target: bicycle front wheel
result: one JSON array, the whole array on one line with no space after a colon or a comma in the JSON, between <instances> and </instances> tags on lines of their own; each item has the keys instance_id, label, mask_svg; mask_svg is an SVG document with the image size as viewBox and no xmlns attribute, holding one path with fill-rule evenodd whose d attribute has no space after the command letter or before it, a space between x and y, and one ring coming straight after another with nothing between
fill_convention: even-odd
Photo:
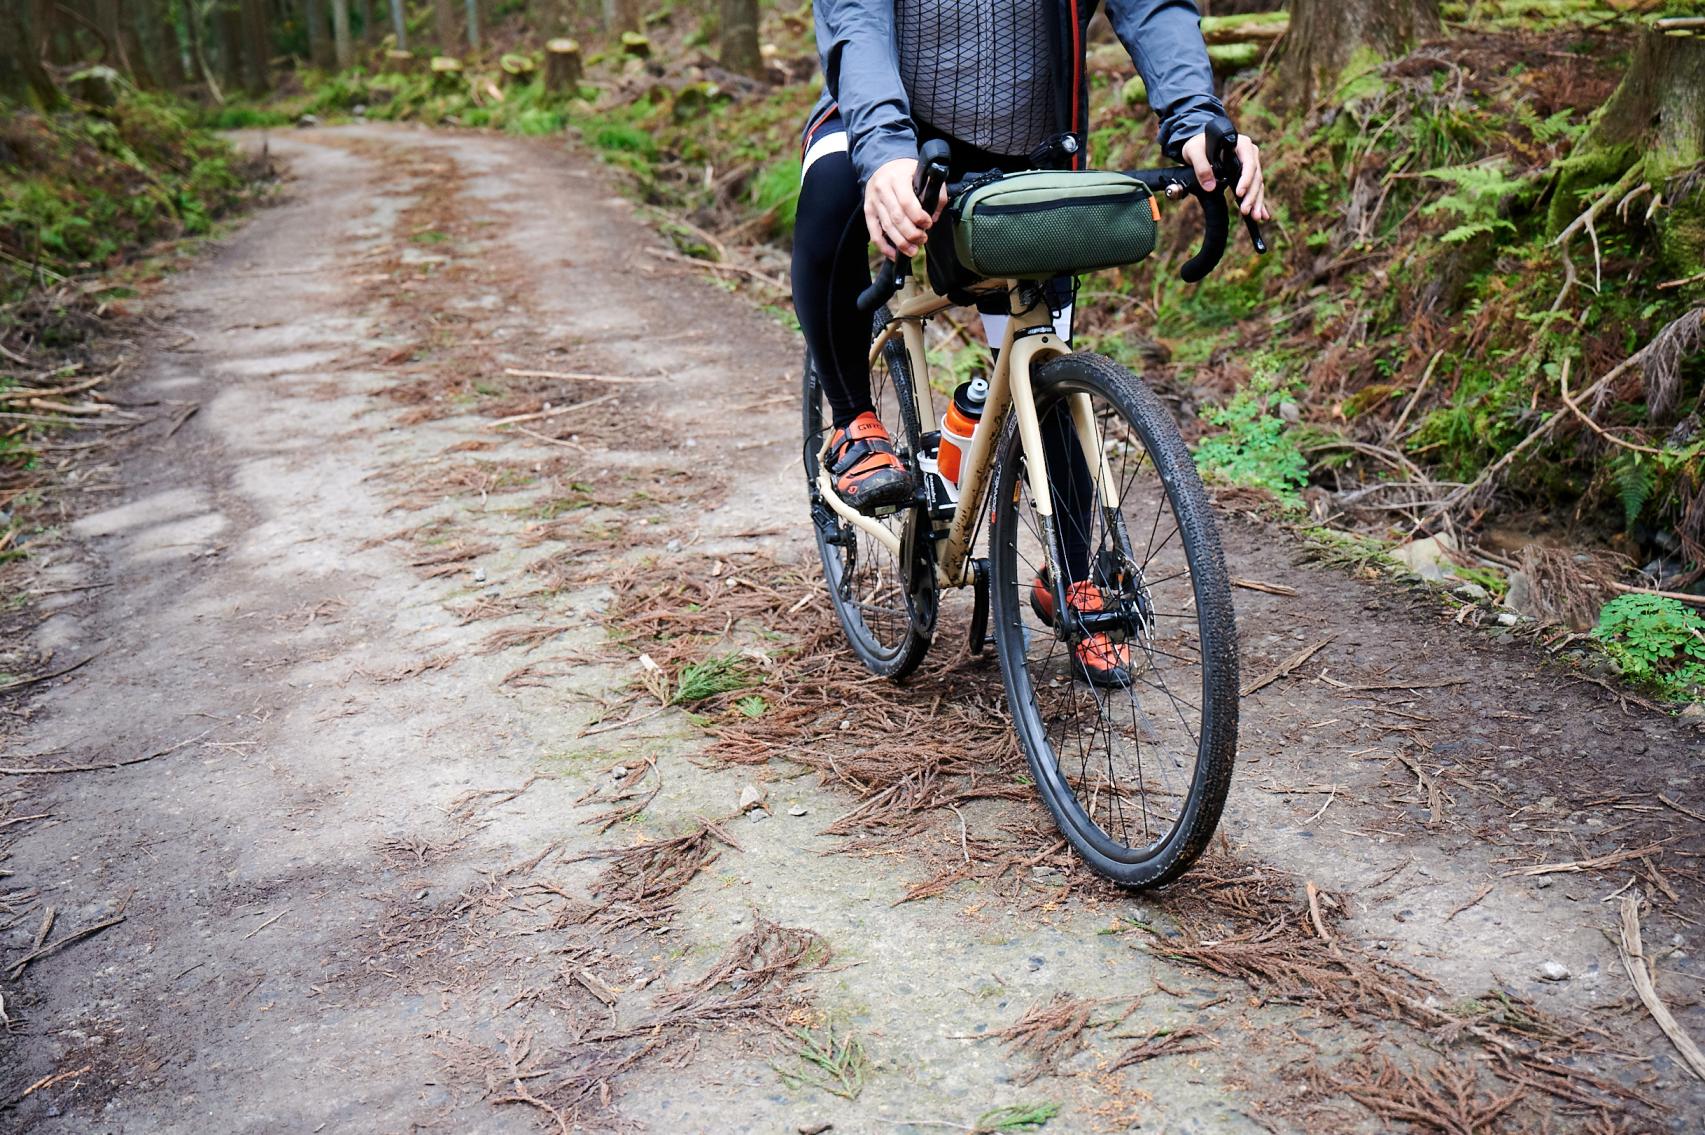
<instances>
[{"instance_id":1,"label":"bicycle front wheel","mask_svg":"<svg viewBox=\"0 0 1705 1135\"><path fill-rule=\"evenodd\" d=\"M1080 353L1053 359L1031 377L1047 450L1055 523L1052 537L1032 501L1015 415L1002 437L994 485L991 548L996 643L1015 726L1040 793L1066 839L1095 871L1121 885L1147 888L1175 879L1207 847L1222 811L1235 759L1239 696L1234 616L1218 531L1193 461L1164 405L1137 377L1104 357ZM1089 445L1099 446L1109 477L1083 458ZM1054 597L1068 591L1063 617Z\"/></svg>"}]
</instances>

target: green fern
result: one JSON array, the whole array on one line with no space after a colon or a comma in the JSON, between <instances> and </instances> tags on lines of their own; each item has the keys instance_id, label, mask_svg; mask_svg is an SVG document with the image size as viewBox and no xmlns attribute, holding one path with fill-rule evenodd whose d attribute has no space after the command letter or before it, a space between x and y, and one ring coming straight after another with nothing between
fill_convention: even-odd
<instances>
[{"instance_id":1,"label":"green fern","mask_svg":"<svg viewBox=\"0 0 1705 1135\"><path fill-rule=\"evenodd\" d=\"M1453 190L1422 208L1421 213L1430 217L1444 212L1462 221L1439 238L1446 243L1460 243L1484 234L1515 233L1516 227L1503 216L1506 202L1523 195L1532 188L1526 179L1509 177L1507 161L1494 161L1429 169L1423 175L1441 180L1453 186Z\"/></svg>"},{"instance_id":2,"label":"green fern","mask_svg":"<svg viewBox=\"0 0 1705 1135\"><path fill-rule=\"evenodd\" d=\"M1618 454L1613 464L1612 475L1616 488L1618 498L1623 507L1626 527L1631 529L1652 496L1657 484L1657 470L1638 453L1624 450Z\"/></svg>"}]
</instances>

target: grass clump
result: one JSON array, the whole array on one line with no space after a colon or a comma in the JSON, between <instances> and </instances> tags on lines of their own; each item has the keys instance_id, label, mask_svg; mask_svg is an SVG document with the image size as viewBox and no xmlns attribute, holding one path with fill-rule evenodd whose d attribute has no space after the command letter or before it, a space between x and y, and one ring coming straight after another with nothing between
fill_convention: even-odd
<instances>
[{"instance_id":1,"label":"grass clump","mask_svg":"<svg viewBox=\"0 0 1705 1135\"><path fill-rule=\"evenodd\" d=\"M1043 1127L1060 1112L1060 1106L1052 1101L1011 1105L990 1110L979 1117L973 1130L973 1135L990 1135L994 1133L1037 1130Z\"/></svg>"},{"instance_id":2,"label":"grass clump","mask_svg":"<svg viewBox=\"0 0 1705 1135\"><path fill-rule=\"evenodd\" d=\"M683 667L677 675L674 691L669 701L673 705L694 705L718 696L749 688L755 681L738 655L724 655L689 664Z\"/></svg>"},{"instance_id":3,"label":"grass clump","mask_svg":"<svg viewBox=\"0 0 1705 1135\"><path fill-rule=\"evenodd\" d=\"M1618 596L1604 606L1593 634L1627 679L1670 701L1705 700L1705 618L1676 599L1658 595L1632 593Z\"/></svg>"}]
</instances>

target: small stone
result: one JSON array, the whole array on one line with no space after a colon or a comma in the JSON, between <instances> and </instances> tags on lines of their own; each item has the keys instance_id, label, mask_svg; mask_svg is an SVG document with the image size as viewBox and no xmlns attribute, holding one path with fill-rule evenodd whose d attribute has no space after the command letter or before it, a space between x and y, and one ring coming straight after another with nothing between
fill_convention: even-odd
<instances>
[{"instance_id":1,"label":"small stone","mask_svg":"<svg viewBox=\"0 0 1705 1135\"><path fill-rule=\"evenodd\" d=\"M761 805L765 798L765 793L758 785L749 783L742 788L739 798L738 809L742 812L747 812Z\"/></svg>"},{"instance_id":2,"label":"small stone","mask_svg":"<svg viewBox=\"0 0 1705 1135\"><path fill-rule=\"evenodd\" d=\"M833 1129L833 1124L828 1122L800 1124L796 1129L798 1135L822 1135Z\"/></svg>"},{"instance_id":3,"label":"small stone","mask_svg":"<svg viewBox=\"0 0 1705 1135\"><path fill-rule=\"evenodd\" d=\"M670 539L666 544L666 551L673 553L679 553L682 549L682 542L678 539Z\"/></svg>"},{"instance_id":4,"label":"small stone","mask_svg":"<svg viewBox=\"0 0 1705 1135\"><path fill-rule=\"evenodd\" d=\"M800 805L795 805L788 810L789 815L795 817L803 817L809 813L809 809Z\"/></svg>"},{"instance_id":5,"label":"small stone","mask_svg":"<svg viewBox=\"0 0 1705 1135\"><path fill-rule=\"evenodd\" d=\"M618 780L627 777L629 770L624 766L618 765L613 767L609 771L612 778Z\"/></svg>"},{"instance_id":6,"label":"small stone","mask_svg":"<svg viewBox=\"0 0 1705 1135\"><path fill-rule=\"evenodd\" d=\"M1064 872L1057 868L1045 866L1037 866L1032 869L1032 874L1035 881L1044 885L1053 886L1063 885L1068 881Z\"/></svg>"},{"instance_id":7,"label":"small stone","mask_svg":"<svg viewBox=\"0 0 1705 1135\"><path fill-rule=\"evenodd\" d=\"M1294 401L1284 400L1279 403L1278 412L1281 419L1287 423L1294 425L1300 423L1302 417L1300 407Z\"/></svg>"},{"instance_id":8,"label":"small stone","mask_svg":"<svg viewBox=\"0 0 1705 1135\"><path fill-rule=\"evenodd\" d=\"M750 822L756 823L761 822L770 818L770 813L761 807L755 807L749 813Z\"/></svg>"},{"instance_id":9,"label":"small stone","mask_svg":"<svg viewBox=\"0 0 1705 1135\"><path fill-rule=\"evenodd\" d=\"M1496 620L1501 626L1508 627L1513 627L1519 622L1520 616L1513 612L1509 611L1499 612Z\"/></svg>"},{"instance_id":10,"label":"small stone","mask_svg":"<svg viewBox=\"0 0 1705 1135\"><path fill-rule=\"evenodd\" d=\"M307 128L317 126L320 120L317 116L310 114L302 114L295 123L300 128Z\"/></svg>"},{"instance_id":11,"label":"small stone","mask_svg":"<svg viewBox=\"0 0 1705 1135\"><path fill-rule=\"evenodd\" d=\"M487 574L484 568L477 568L474 573L474 581L481 584L487 580Z\"/></svg>"},{"instance_id":12,"label":"small stone","mask_svg":"<svg viewBox=\"0 0 1705 1135\"><path fill-rule=\"evenodd\" d=\"M1569 969L1561 963L1554 961L1546 961L1538 968L1537 976L1542 980L1552 982L1560 982L1568 980L1571 976Z\"/></svg>"},{"instance_id":13,"label":"small stone","mask_svg":"<svg viewBox=\"0 0 1705 1135\"><path fill-rule=\"evenodd\" d=\"M1474 602L1481 602L1489 599L1489 594L1484 587L1476 583L1470 581L1465 582L1454 589L1454 594Z\"/></svg>"},{"instance_id":14,"label":"small stone","mask_svg":"<svg viewBox=\"0 0 1705 1135\"><path fill-rule=\"evenodd\" d=\"M1032 972L1037 972L1045 965L1045 959L1041 956L1032 956L1027 959L1027 968Z\"/></svg>"}]
</instances>

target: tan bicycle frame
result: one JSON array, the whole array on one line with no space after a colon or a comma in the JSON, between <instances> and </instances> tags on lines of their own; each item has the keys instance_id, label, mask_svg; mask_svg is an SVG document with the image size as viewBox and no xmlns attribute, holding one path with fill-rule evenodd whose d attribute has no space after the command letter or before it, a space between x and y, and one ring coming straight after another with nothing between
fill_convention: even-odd
<instances>
[{"instance_id":1,"label":"tan bicycle frame","mask_svg":"<svg viewBox=\"0 0 1705 1135\"><path fill-rule=\"evenodd\" d=\"M946 534L937 540L938 586L961 587L970 583L971 546L993 467L994 450L1010 412L1016 412L1034 510L1045 518L1054 513L1031 377L1034 366L1072 351L1056 334L1048 307L1040 302L1021 310L1019 282L1005 282L1014 315L1009 319L982 416L961 462L958 502ZM904 281L891 308L891 320L871 345L869 360L873 368L897 333L909 358L918 420L927 431L935 421L922 323L953 304L921 283L915 271ZM1104 501L1117 499L1117 485L1107 464L1088 395L1071 395L1071 409L1075 430L1087 462L1098 471ZM819 456L818 488L825 503L838 515L876 540L897 557L903 554L901 538L882 524L854 510L835 493L826 462L829 438L827 432Z\"/></svg>"}]
</instances>

